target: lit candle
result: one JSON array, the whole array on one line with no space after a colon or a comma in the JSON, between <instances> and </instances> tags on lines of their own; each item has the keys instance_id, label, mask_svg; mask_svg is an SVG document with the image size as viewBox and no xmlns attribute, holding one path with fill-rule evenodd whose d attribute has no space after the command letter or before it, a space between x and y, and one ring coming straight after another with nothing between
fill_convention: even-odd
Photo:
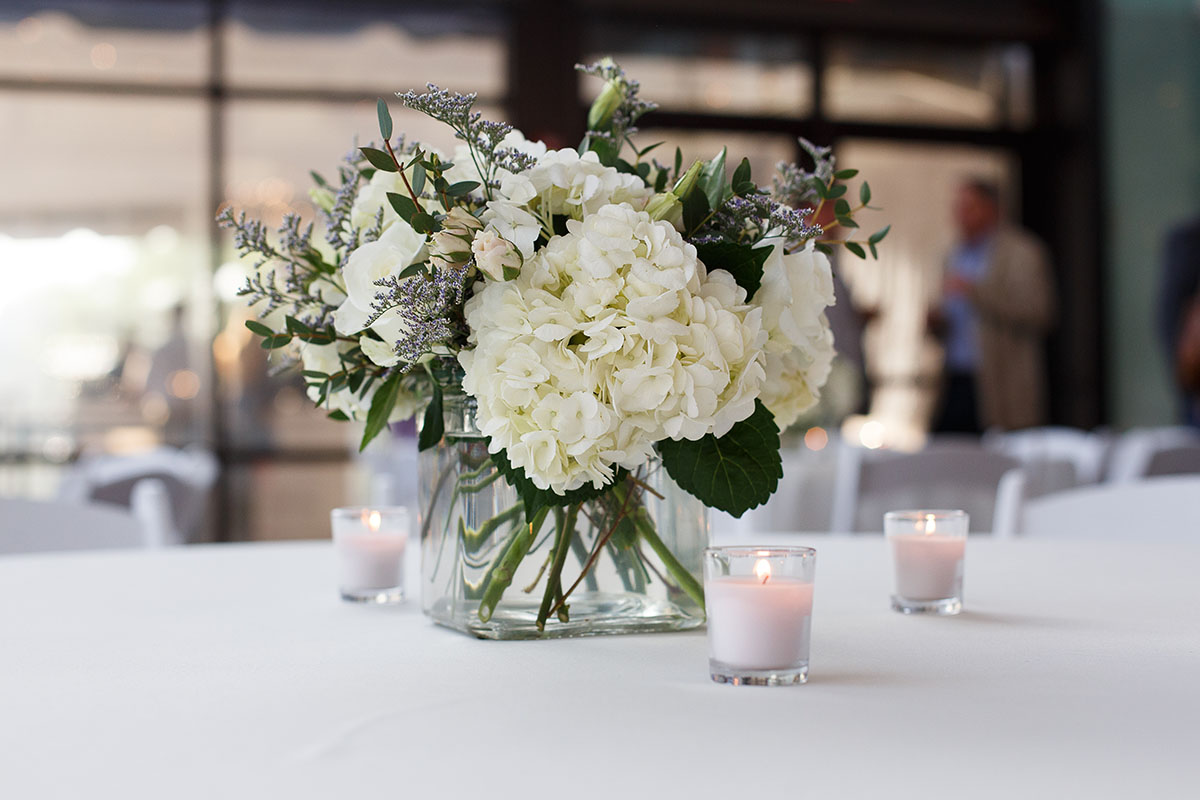
<instances>
[{"instance_id":1,"label":"lit candle","mask_svg":"<svg viewBox=\"0 0 1200 800\"><path fill-rule=\"evenodd\" d=\"M334 510L331 515L334 543L339 565L339 585L343 599L362 602L391 603L403 600L403 563L407 540L408 516L405 508L343 508Z\"/></svg>"},{"instance_id":2,"label":"lit candle","mask_svg":"<svg viewBox=\"0 0 1200 800\"><path fill-rule=\"evenodd\" d=\"M903 613L957 614L961 611L964 558L968 524L967 513L957 511L917 511L889 512L885 517L885 534L891 548L895 579L895 592L892 599L894 609Z\"/></svg>"},{"instance_id":3,"label":"lit candle","mask_svg":"<svg viewBox=\"0 0 1200 800\"><path fill-rule=\"evenodd\" d=\"M813 574L816 552L808 548L709 548L706 552L706 573L705 594L708 622L710 669L714 681L738 684L778 685L804 682L807 677L813 596Z\"/></svg>"}]
</instances>

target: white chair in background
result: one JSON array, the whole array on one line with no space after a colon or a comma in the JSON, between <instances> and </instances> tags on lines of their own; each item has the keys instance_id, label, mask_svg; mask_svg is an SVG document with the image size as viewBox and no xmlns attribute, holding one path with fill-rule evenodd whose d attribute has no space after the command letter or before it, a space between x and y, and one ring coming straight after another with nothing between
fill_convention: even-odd
<instances>
[{"instance_id":1,"label":"white chair in background","mask_svg":"<svg viewBox=\"0 0 1200 800\"><path fill-rule=\"evenodd\" d=\"M1108 482L1118 483L1138 480L1147 476L1200 472L1200 431L1189 427L1169 427L1132 429L1121 436L1115 443L1106 478Z\"/></svg>"},{"instance_id":2,"label":"white chair in background","mask_svg":"<svg viewBox=\"0 0 1200 800\"><path fill-rule=\"evenodd\" d=\"M914 508L959 508L968 512L972 531L990 531L1011 524L996 517L998 508L1011 508L1011 502L997 504L998 497L1020 496L1024 490L1025 476L1019 461L1002 454L968 446L940 447L912 454L867 450L847 445L843 450L838 467L838 480L831 526L834 531L873 532L882 531L883 516L887 511Z\"/></svg>"},{"instance_id":3,"label":"white chair in background","mask_svg":"<svg viewBox=\"0 0 1200 800\"><path fill-rule=\"evenodd\" d=\"M1021 536L1049 538L1071 538L1085 540L1172 541L1200 541L1200 476L1171 476L1117 484L1106 484L1084 487L1028 501L1021 510L1018 529Z\"/></svg>"},{"instance_id":4,"label":"white chair in background","mask_svg":"<svg viewBox=\"0 0 1200 800\"><path fill-rule=\"evenodd\" d=\"M1031 491L1042 494L1081 485L1099 482L1110 446L1109 438L1103 434L1067 427L1048 426L1015 431L988 431L983 438L984 447L1020 460L1030 472ZM1062 485L1067 472L1060 466L1049 467L1045 475L1035 475L1037 465L1047 463L1060 465L1065 461L1073 466L1073 483ZM1045 487L1039 492L1037 485Z\"/></svg>"},{"instance_id":5,"label":"white chair in background","mask_svg":"<svg viewBox=\"0 0 1200 800\"><path fill-rule=\"evenodd\" d=\"M207 509L210 495L218 473L218 463L212 453L198 449L178 449L162 447L142 453L126 455L85 455L76 463L64 481L58 497L68 502L100 501L130 508L153 530L152 539L162 545L181 544L196 540ZM157 488L143 488L141 498L135 500L135 487L147 480L159 481Z\"/></svg>"},{"instance_id":6,"label":"white chair in background","mask_svg":"<svg viewBox=\"0 0 1200 800\"><path fill-rule=\"evenodd\" d=\"M93 503L81 504L0 498L0 554L9 554L94 549L136 548L146 545L147 534L143 524L128 510L116 506Z\"/></svg>"}]
</instances>

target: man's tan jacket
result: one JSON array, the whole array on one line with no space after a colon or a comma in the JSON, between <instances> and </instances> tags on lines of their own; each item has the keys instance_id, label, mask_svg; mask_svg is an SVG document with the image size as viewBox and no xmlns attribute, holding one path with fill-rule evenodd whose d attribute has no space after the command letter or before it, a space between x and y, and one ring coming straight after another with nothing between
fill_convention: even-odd
<instances>
[{"instance_id":1,"label":"man's tan jacket","mask_svg":"<svg viewBox=\"0 0 1200 800\"><path fill-rule=\"evenodd\" d=\"M1043 244L1031 235L1013 227L1003 226L995 233L985 275L968 295L978 314L979 356L977 383L980 422L986 427L1013 429L1046 424L1046 396L1044 358L1044 337L1053 325L1056 305L1053 280L1047 251Z\"/></svg>"}]
</instances>

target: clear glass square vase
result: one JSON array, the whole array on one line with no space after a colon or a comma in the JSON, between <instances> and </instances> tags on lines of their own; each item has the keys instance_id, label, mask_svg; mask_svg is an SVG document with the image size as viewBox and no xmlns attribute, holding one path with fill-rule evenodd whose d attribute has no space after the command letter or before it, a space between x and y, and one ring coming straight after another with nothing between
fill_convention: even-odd
<instances>
[{"instance_id":1,"label":"clear glass square vase","mask_svg":"<svg viewBox=\"0 0 1200 800\"><path fill-rule=\"evenodd\" d=\"M461 394L444 397L445 433L441 443L419 455L419 482L422 607L435 622L486 639L530 639L687 630L704 624L701 574L703 549L708 545L708 513L701 502L675 485L657 459L650 461L598 497L576 506L556 508L529 521L516 491L497 470L487 450L487 438L476 428L474 399Z\"/></svg>"}]
</instances>

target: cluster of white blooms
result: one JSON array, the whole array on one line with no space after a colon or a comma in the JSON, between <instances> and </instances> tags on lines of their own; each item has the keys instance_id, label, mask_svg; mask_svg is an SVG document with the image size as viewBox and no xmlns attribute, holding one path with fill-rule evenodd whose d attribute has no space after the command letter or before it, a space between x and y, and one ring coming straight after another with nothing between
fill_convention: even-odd
<instances>
[{"instance_id":1,"label":"cluster of white blooms","mask_svg":"<svg viewBox=\"0 0 1200 800\"><path fill-rule=\"evenodd\" d=\"M503 238L514 244L526 259L533 255L536 240L543 232L552 235L554 216L563 215L578 221L609 204L626 203L641 211L653 193L638 176L621 173L615 169L601 164L596 153L589 151L580 156L573 148L545 152L536 166L519 174L507 176L501 183L498 198L488 204L482 219Z\"/></svg>"},{"instance_id":2,"label":"cluster of white blooms","mask_svg":"<svg viewBox=\"0 0 1200 800\"><path fill-rule=\"evenodd\" d=\"M748 305L744 290L724 271L707 272L694 250L669 223L657 221L628 203L590 205L598 191L634 193L632 185L584 169L597 180L572 178L570 169L559 170L541 197L557 209L573 205L584 218L567 221L568 234L554 237L525 262L515 280L480 284L465 309L474 349L460 352L465 390L478 400L478 419L494 453L504 448L511 463L523 469L536 485L562 493L590 483L597 488L611 481L617 467L633 469L647 461L654 443L667 438L696 440L709 433L719 436L752 413L765 376L763 350L767 336L761 323L762 309ZM643 205L647 192L636 192Z\"/></svg>"},{"instance_id":3,"label":"cluster of white blooms","mask_svg":"<svg viewBox=\"0 0 1200 800\"><path fill-rule=\"evenodd\" d=\"M831 267L828 257L816 251L811 241L804 249L785 255L782 243L775 242L765 264L761 286L754 296L753 303L762 309L762 323L768 334L766 345L766 379L761 398L781 429L792 425L801 413L817 403L820 388L828 378L834 355L833 335L824 310L835 302Z\"/></svg>"}]
</instances>

